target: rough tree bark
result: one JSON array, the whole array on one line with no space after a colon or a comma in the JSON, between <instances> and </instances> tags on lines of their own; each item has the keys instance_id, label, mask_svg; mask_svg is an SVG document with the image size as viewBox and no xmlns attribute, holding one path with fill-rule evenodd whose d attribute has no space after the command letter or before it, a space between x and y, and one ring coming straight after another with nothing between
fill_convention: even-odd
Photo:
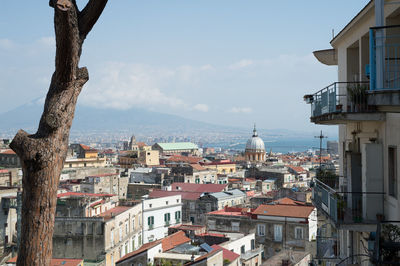
<instances>
[{"instance_id":1,"label":"rough tree bark","mask_svg":"<svg viewBox=\"0 0 400 266\"><path fill-rule=\"evenodd\" d=\"M77 6L76 0L50 0L49 5L54 8L54 22L56 41L55 69L47 95L42 116L36 133L31 135L20 129L10 145L20 158L23 172L23 196L21 240L18 255L17 265L49 265L52 257L52 242L59 178L67 153L70 129L74 115L77 100L82 88L89 78L86 67L79 68L79 62L84 40L98 19L107 3L107 0L89 0L84 8L80 11Z\"/></svg>"}]
</instances>

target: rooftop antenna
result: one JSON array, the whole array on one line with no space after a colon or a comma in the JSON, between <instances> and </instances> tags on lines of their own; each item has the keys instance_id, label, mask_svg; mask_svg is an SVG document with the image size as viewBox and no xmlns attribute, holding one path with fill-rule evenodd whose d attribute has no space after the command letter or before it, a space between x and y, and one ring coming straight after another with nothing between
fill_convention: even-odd
<instances>
[{"instance_id":1,"label":"rooftop antenna","mask_svg":"<svg viewBox=\"0 0 400 266\"><path fill-rule=\"evenodd\" d=\"M322 130L321 131L319 136L315 136L315 138L319 138L320 140L320 146L319 150L320 148L319 157L320 164L319 171L323 170L322 169L322 141L324 138L328 138L328 137L323 135Z\"/></svg>"}]
</instances>

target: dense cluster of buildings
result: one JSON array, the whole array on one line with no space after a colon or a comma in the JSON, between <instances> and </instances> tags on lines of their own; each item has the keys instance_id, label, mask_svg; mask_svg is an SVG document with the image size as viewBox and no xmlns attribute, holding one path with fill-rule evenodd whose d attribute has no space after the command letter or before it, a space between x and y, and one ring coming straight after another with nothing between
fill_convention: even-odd
<instances>
[{"instance_id":1,"label":"dense cluster of buildings","mask_svg":"<svg viewBox=\"0 0 400 266\"><path fill-rule=\"evenodd\" d=\"M263 141L254 129L245 150L233 155L211 149L201 149L196 144L187 142L175 143L155 143L151 145L137 141L133 135L122 150L115 149L99 150L83 144L70 144L59 185L53 241L53 259L77 260L94 265L160 265L167 263L174 265L261 265L264 261L278 257L282 260L291 260L295 251L297 262L309 260L314 254L317 231L316 209L311 203L310 183L322 161L325 166L335 169L335 157L330 155L318 156L304 153L293 155L266 154ZM0 213L0 236L4 253L11 249L17 250L18 243L21 173L15 153L6 146L0 150L0 161L1 201L4 212ZM17 163L11 167L10 162Z\"/></svg>"}]
</instances>

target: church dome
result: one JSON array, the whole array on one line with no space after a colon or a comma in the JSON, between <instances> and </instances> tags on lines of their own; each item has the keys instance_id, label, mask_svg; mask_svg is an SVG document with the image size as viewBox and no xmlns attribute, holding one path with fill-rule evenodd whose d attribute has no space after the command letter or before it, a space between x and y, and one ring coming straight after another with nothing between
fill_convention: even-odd
<instances>
[{"instance_id":1,"label":"church dome","mask_svg":"<svg viewBox=\"0 0 400 266\"><path fill-rule=\"evenodd\" d=\"M255 127L254 126L253 134L252 138L249 139L246 144L246 151L259 152L265 152L265 146L263 141L258 135Z\"/></svg>"}]
</instances>

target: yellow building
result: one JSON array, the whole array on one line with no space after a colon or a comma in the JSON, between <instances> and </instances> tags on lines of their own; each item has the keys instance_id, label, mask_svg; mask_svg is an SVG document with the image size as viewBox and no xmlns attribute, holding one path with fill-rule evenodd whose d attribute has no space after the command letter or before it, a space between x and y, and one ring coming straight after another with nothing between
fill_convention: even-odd
<instances>
[{"instance_id":1,"label":"yellow building","mask_svg":"<svg viewBox=\"0 0 400 266\"><path fill-rule=\"evenodd\" d=\"M217 171L217 174L224 174L235 173L236 171L236 165L235 163L228 160L220 160L222 161L218 161L209 163L201 163L201 164L204 168Z\"/></svg>"}]
</instances>

